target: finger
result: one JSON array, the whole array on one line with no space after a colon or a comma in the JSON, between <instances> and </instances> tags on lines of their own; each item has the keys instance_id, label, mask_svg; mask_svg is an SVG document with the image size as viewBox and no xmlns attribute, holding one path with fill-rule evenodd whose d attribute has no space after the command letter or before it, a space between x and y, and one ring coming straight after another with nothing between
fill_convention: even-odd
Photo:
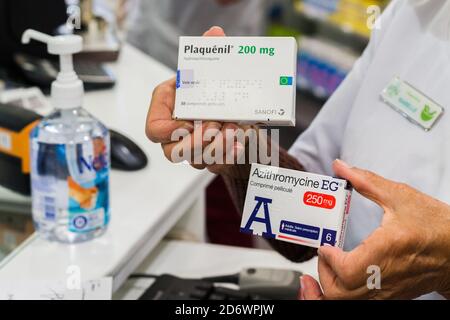
<instances>
[{"instance_id":1,"label":"finger","mask_svg":"<svg viewBox=\"0 0 450 320\"><path fill-rule=\"evenodd\" d=\"M212 143L218 138L220 139L220 135L222 127L222 123L214 121L209 121L202 124L204 125L194 130L194 139L191 145L192 164L199 166L203 169L207 165L204 160L204 151L207 146Z\"/></svg>"},{"instance_id":2,"label":"finger","mask_svg":"<svg viewBox=\"0 0 450 320\"><path fill-rule=\"evenodd\" d=\"M248 159L246 157L246 148L240 141L235 141L231 143L224 142L226 150L222 155L219 163L217 162L213 164L208 165L208 170L213 173L217 174L221 174L227 168L236 164L243 164L248 163ZM214 143L221 140L219 139L215 139ZM218 150L217 147L212 147L216 150ZM233 163L229 163L232 158ZM212 145L208 145L207 149L208 148ZM222 140L224 141L227 139L225 138ZM228 156L228 162L227 159L227 154Z\"/></svg>"},{"instance_id":3,"label":"finger","mask_svg":"<svg viewBox=\"0 0 450 320\"><path fill-rule=\"evenodd\" d=\"M160 84L154 89L146 122L146 134L151 141L158 143L166 143L170 141L175 130L180 129L187 131L188 133L193 131L194 127L192 121L181 121L173 120L172 116L175 100L175 79L173 78Z\"/></svg>"},{"instance_id":4,"label":"finger","mask_svg":"<svg viewBox=\"0 0 450 320\"><path fill-rule=\"evenodd\" d=\"M318 254L319 257L318 262L318 267L319 279L321 284L324 291L329 288L334 287L337 279L337 275L336 274L330 266L327 261L323 256L319 247Z\"/></svg>"},{"instance_id":5,"label":"finger","mask_svg":"<svg viewBox=\"0 0 450 320\"><path fill-rule=\"evenodd\" d=\"M198 160L199 155L201 155L201 150L208 144L212 142L204 139L206 132L212 132L209 130L215 130L216 133L220 131L221 124L217 122L197 122L194 130L192 133L172 142L162 144L163 150L165 155L170 161L175 162L187 161L191 164L199 165L204 163L202 162L204 161ZM195 168L201 168L200 166Z\"/></svg>"},{"instance_id":6,"label":"finger","mask_svg":"<svg viewBox=\"0 0 450 320\"><path fill-rule=\"evenodd\" d=\"M216 139L206 147L203 154L205 158L208 158L207 163L212 166L213 165L234 164L238 163L238 160L242 153L244 147L245 141L243 141L236 136L237 131L241 129L239 126L233 123L225 123L219 135L217 135ZM236 137L238 141L234 141Z\"/></svg>"},{"instance_id":7,"label":"finger","mask_svg":"<svg viewBox=\"0 0 450 320\"><path fill-rule=\"evenodd\" d=\"M215 174L219 174L234 164L246 164L257 161L258 155L258 145L262 145L258 142L261 137L258 126L252 125L239 125L232 123L227 123L223 126L222 133L223 140L215 139L213 143L206 148L205 152L211 153L211 150L223 150L224 154L219 164L213 164L208 166L208 170ZM251 144L257 148L252 148L247 147ZM230 160L232 160L233 164L229 164ZM222 149L219 144L221 142ZM227 154L228 156L228 162L227 159Z\"/></svg>"},{"instance_id":8,"label":"finger","mask_svg":"<svg viewBox=\"0 0 450 320\"><path fill-rule=\"evenodd\" d=\"M326 272L324 275L330 274L330 281L326 281L327 283L336 282L337 278L342 279L346 282L346 277L347 275L345 271L346 269L346 257L347 253L344 252L340 249L336 247L330 246L323 246L319 248L318 253L319 257L322 261L321 262L325 263L329 269L324 268Z\"/></svg>"},{"instance_id":9,"label":"finger","mask_svg":"<svg viewBox=\"0 0 450 320\"><path fill-rule=\"evenodd\" d=\"M146 134L151 141L158 143L167 143L171 142L171 138L174 131L181 128L192 132L194 128L191 121L179 121L171 119L175 103L176 79L172 78L156 87L153 93L150 109L147 117ZM204 36L225 36L224 30L220 27L214 26L204 33Z\"/></svg>"},{"instance_id":10,"label":"finger","mask_svg":"<svg viewBox=\"0 0 450 320\"><path fill-rule=\"evenodd\" d=\"M319 256L328 266L337 277L334 281L338 281L341 285L347 289L352 290L365 286L368 275L367 274L368 267L372 265L378 265L381 263L381 259L386 255L386 244L387 238L383 229L382 228L378 228L366 239L358 246L350 252L343 252L340 248L329 246L321 246L318 251Z\"/></svg>"},{"instance_id":11,"label":"finger","mask_svg":"<svg viewBox=\"0 0 450 320\"><path fill-rule=\"evenodd\" d=\"M303 292L302 277L299 277L299 288L297 296L298 301L299 300L304 300Z\"/></svg>"},{"instance_id":12,"label":"finger","mask_svg":"<svg viewBox=\"0 0 450 320\"><path fill-rule=\"evenodd\" d=\"M319 277L323 292L322 299L327 300L350 299L361 299L367 296L367 287L365 286L360 287L353 289L349 289L343 284L341 280L323 257L319 256L319 263L318 265Z\"/></svg>"},{"instance_id":13,"label":"finger","mask_svg":"<svg viewBox=\"0 0 450 320\"><path fill-rule=\"evenodd\" d=\"M319 284L315 279L308 275L302 275L301 280L302 300L322 300L323 298L323 294Z\"/></svg>"},{"instance_id":14,"label":"finger","mask_svg":"<svg viewBox=\"0 0 450 320\"><path fill-rule=\"evenodd\" d=\"M221 27L215 26L213 26L207 31L202 35L205 36L225 36L225 32L224 31Z\"/></svg>"},{"instance_id":15,"label":"finger","mask_svg":"<svg viewBox=\"0 0 450 320\"><path fill-rule=\"evenodd\" d=\"M384 178L369 171L351 167L341 160L335 160L333 163L333 170L340 178L348 180L357 191L365 197L373 201L383 208L391 207L392 203L392 195L394 192L395 183Z\"/></svg>"},{"instance_id":16,"label":"finger","mask_svg":"<svg viewBox=\"0 0 450 320\"><path fill-rule=\"evenodd\" d=\"M208 170L212 173L216 174L220 174L224 172L225 170L231 166L233 166L233 164L228 164L224 162L220 164L212 164L207 166ZM245 156L246 148L239 142L235 142L233 146L232 147L232 151L234 155L235 160L236 159L240 159ZM236 160L235 162L236 163L240 163ZM226 155L224 155L225 159Z\"/></svg>"},{"instance_id":17,"label":"finger","mask_svg":"<svg viewBox=\"0 0 450 320\"><path fill-rule=\"evenodd\" d=\"M354 290L364 285L367 277L366 271L367 267L365 267L366 255L364 252L363 256L354 255L349 258L349 254L336 247L330 246L323 246L319 248L318 253L321 260L330 268L325 270L335 276L333 279L335 287L340 287L347 290ZM361 262L362 259L365 262Z\"/></svg>"},{"instance_id":18,"label":"finger","mask_svg":"<svg viewBox=\"0 0 450 320\"><path fill-rule=\"evenodd\" d=\"M175 162L188 161L189 163L198 165L194 167L198 169L202 169L206 166L203 161L203 151L206 146L214 141L214 135L218 134L222 126L222 123L210 121L212 122L203 122L200 126L196 127L192 133L182 138L182 140L163 144L164 155L171 161ZM210 135L210 139L205 139L206 134Z\"/></svg>"}]
</instances>

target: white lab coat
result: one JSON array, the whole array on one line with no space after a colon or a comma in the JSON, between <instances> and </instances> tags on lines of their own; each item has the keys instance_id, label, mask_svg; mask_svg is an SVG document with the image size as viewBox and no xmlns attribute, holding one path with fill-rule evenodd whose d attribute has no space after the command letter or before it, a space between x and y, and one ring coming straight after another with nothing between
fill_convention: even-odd
<instances>
[{"instance_id":1,"label":"white lab coat","mask_svg":"<svg viewBox=\"0 0 450 320\"><path fill-rule=\"evenodd\" d=\"M374 31L369 45L346 79L335 93L328 101L306 132L300 136L290 151L305 167L309 171L333 176L332 161L337 158L341 158L349 164L370 170L392 180L403 182L447 203L450 203L450 7L450 1L442 0L423 1L394 0L386 10L381 19L381 28ZM403 80L408 82L446 108L446 113L430 132L426 132L419 127L409 122L380 99L380 93L394 76L398 76ZM383 215L383 210L374 203L355 192L352 200L345 244L345 250L351 250L379 226ZM426 295L426 298L439 298L437 293Z\"/></svg>"},{"instance_id":2,"label":"white lab coat","mask_svg":"<svg viewBox=\"0 0 450 320\"><path fill-rule=\"evenodd\" d=\"M141 0L136 6L137 12L133 13L130 29L127 38L128 42L175 70L177 66L178 54L178 36L199 36L211 27L216 25L223 27L228 35L238 35L242 36L251 35L259 36L264 31L265 9L267 4L267 0L242 0L226 6L220 5L214 0Z\"/></svg>"}]
</instances>

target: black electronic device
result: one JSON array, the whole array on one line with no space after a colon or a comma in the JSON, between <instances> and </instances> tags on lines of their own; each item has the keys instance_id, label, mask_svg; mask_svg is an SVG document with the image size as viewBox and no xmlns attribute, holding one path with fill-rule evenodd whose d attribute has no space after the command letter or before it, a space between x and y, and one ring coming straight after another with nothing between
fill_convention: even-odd
<instances>
[{"instance_id":1,"label":"black electronic device","mask_svg":"<svg viewBox=\"0 0 450 320\"><path fill-rule=\"evenodd\" d=\"M59 61L41 58L19 53L14 55L14 60L24 77L28 82L38 86L44 90L48 90L58 74L59 70ZM83 83L86 90L90 90L111 88L115 83L115 79L110 70L102 64L98 62L74 59L74 70Z\"/></svg>"},{"instance_id":2,"label":"black electronic device","mask_svg":"<svg viewBox=\"0 0 450 320\"><path fill-rule=\"evenodd\" d=\"M132 275L133 278L146 277L155 278L155 282L150 286L140 298L142 300L252 300L266 299L283 300L296 300L300 288L299 277L303 274L297 271L265 268L247 268L236 274L221 276L198 279L184 279L171 275L165 274L158 276L138 275L140 274ZM227 284L237 286L237 289L223 287Z\"/></svg>"},{"instance_id":3,"label":"black electronic device","mask_svg":"<svg viewBox=\"0 0 450 320\"><path fill-rule=\"evenodd\" d=\"M12 65L13 61L13 54L20 52L44 58L49 57L45 45L37 42L24 46L21 42L21 38L24 31L29 28L53 35L59 27L68 20L66 0L0 0L0 64L7 65Z\"/></svg>"},{"instance_id":4,"label":"black electronic device","mask_svg":"<svg viewBox=\"0 0 450 320\"><path fill-rule=\"evenodd\" d=\"M148 163L148 159L146 155L139 146L138 146L131 140L122 134L114 130L110 130L111 148L111 162L112 168L125 171L134 171L142 169L146 167Z\"/></svg>"},{"instance_id":5,"label":"black electronic device","mask_svg":"<svg viewBox=\"0 0 450 320\"><path fill-rule=\"evenodd\" d=\"M195 279L184 279L170 275L165 274L156 278L155 282L150 287L138 300L262 300L267 298L254 294L250 294L241 290L219 287L208 281Z\"/></svg>"},{"instance_id":6,"label":"black electronic device","mask_svg":"<svg viewBox=\"0 0 450 320\"><path fill-rule=\"evenodd\" d=\"M59 69L58 60L48 54L45 44L37 42L25 45L21 44L21 38L24 31L28 29L33 29L51 35L56 35L61 26L65 24L68 18L66 0L0 0L0 66L14 76L16 80L24 85L36 85L45 91L49 90L51 83L55 78ZM86 90L109 88L115 84L115 78L107 67L97 61L93 61L86 55L82 60L74 56L74 69L84 84Z\"/></svg>"}]
</instances>

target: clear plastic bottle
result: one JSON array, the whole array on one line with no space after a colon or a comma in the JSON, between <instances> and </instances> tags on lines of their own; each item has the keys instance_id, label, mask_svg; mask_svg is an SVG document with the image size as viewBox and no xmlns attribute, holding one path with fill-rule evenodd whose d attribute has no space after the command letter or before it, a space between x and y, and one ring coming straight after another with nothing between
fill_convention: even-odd
<instances>
[{"instance_id":1,"label":"clear plastic bottle","mask_svg":"<svg viewBox=\"0 0 450 320\"><path fill-rule=\"evenodd\" d=\"M82 51L82 38L75 35L58 36L54 37L32 30L26 30L22 37L22 42L27 43L32 39L47 43L48 53L60 55L60 70L56 80L52 83L51 94L52 103L56 110L40 122L31 132L31 169L32 213L36 229L43 238L58 242L73 243L89 240L104 233L110 220L109 193L110 147L110 137L106 127L81 107L84 93L83 86L73 69L72 54Z\"/></svg>"},{"instance_id":2,"label":"clear plastic bottle","mask_svg":"<svg viewBox=\"0 0 450 320\"><path fill-rule=\"evenodd\" d=\"M42 120L31 134L32 166L31 170L33 218L36 229L42 237L49 240L70 243L85 241L101 235L106 229L110 218L109 201L109 160L110 140L107 128L82 108L58 110Z\"/></svg>"}]
</instances>

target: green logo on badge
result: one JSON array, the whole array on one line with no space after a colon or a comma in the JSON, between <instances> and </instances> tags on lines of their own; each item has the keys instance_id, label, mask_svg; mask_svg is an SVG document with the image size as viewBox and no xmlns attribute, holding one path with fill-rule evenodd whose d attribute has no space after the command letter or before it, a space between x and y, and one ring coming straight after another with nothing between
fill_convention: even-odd
<instances>
[{"instance_id":1,"label":"green logo on badge","mask_svg":"<svg viewBox=\"0 0 450 320\"><path fill-rule=\"evenodd\" d=\"M432 120L434 118L437 113L437 111L431 112L430 106L426 105L422 111L421 115L421 119L426 122Z\"/></svg>"},{"instance_id":2,"label":"green logo on badge","mask_svg":"<svg viewBox=\"0 0 450 320\"><path fill-rule=\"evenodd\" d=\"M394 84L390 85L387 89L387 93L390 97L394 98L392 97L398 96L400 90L398 84Z\"/></svg>"}]
</instances>

